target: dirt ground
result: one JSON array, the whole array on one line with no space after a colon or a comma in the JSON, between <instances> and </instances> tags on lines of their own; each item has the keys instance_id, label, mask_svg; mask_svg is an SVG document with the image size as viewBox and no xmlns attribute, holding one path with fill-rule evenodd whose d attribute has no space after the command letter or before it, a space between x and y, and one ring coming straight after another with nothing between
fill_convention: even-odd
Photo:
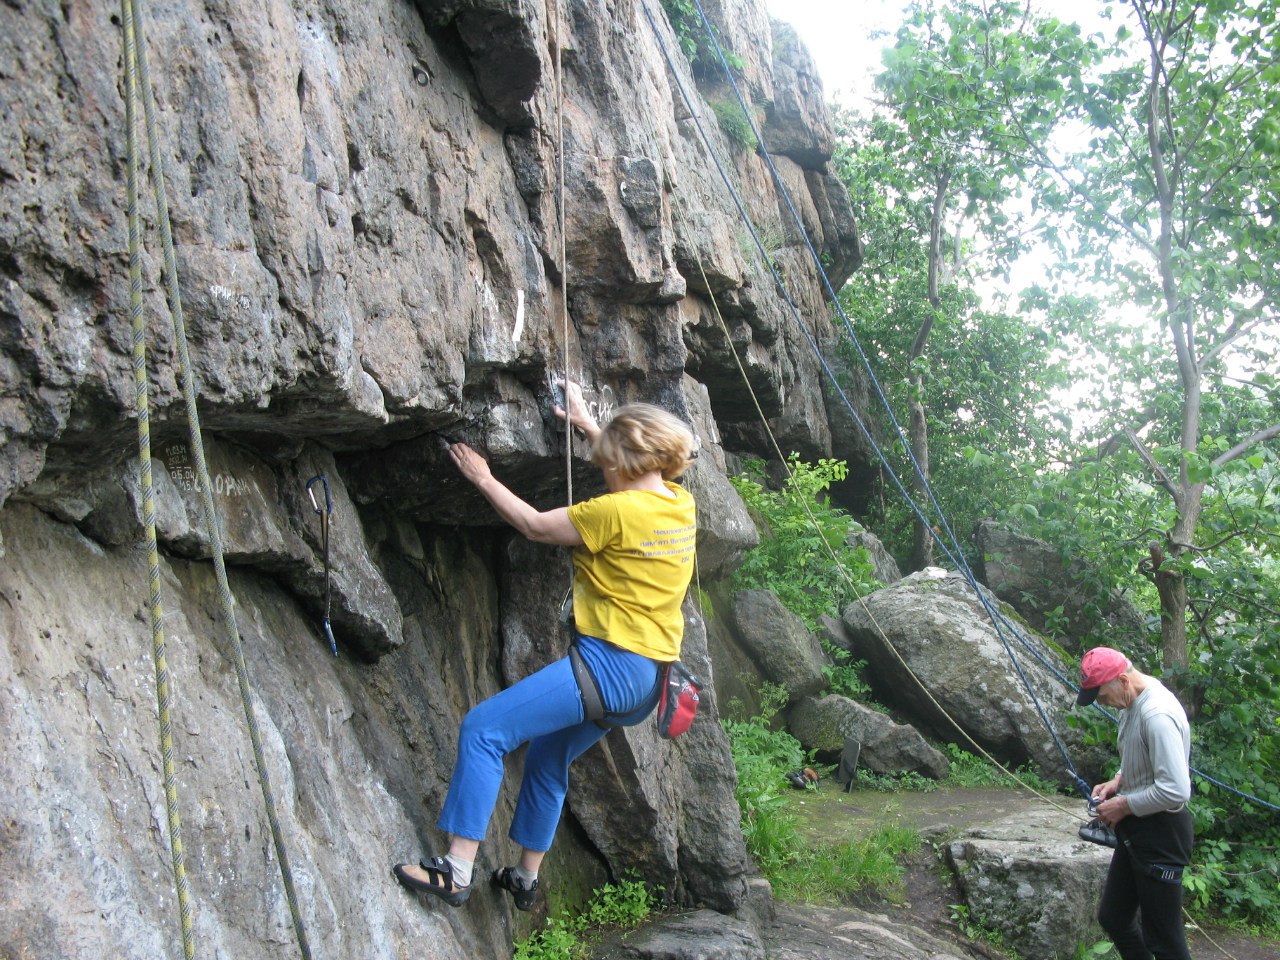
<instances>
[{"instance_id":1,"label":"dirt ground","mask_svg":"<svg viewBox=\"0 0 1280 960\"><path fill-rule=\"evenodd\" d=\"M893 823L915 827L927 841L944 838L961 830L1031 809L1040 809L1047 802L1028 794L997 788L962 788L928 793L860 791L845 794L832 780L824 780L815 791L798 791L789 797L789 810L798 816L803 834L817 843L832 843L864 836ZM952 905L962 901L948 869L937 860L932 844L927 843L907 866L903 902L878 904L887 913L900 913L939 938L965 947L972 956L989 960L1004 960L1005 955L984 943L976 943L965 937L952 917ZM1195 960L1280 960L1280 942L1251 938L1231 930L1211 927L1205 930L1188 930L1190 951ZM1077 805L1071 799L1058 799L1068 817ZM1093 960L1116 960L1113 951Z\"/></svg>"}]
</instances>

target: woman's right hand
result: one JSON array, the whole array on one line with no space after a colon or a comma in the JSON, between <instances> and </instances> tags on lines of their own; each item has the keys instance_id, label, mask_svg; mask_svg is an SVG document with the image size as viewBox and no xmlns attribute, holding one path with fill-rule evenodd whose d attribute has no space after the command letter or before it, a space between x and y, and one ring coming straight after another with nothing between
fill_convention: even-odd
<instances>
[{"instance_id":1,"label":"woman's right hand","mask_svg":"<svg viewBox=\"0 0 1280 960\"><path fill-rule=\"evenodd\" d=\"M579 385L573 381L567 380L562 383L568 411L557 404L554 408L554 413L562 419L566 419L589 435L593 435L599 428L584 399Z\"/></svg>"}]
</instances>

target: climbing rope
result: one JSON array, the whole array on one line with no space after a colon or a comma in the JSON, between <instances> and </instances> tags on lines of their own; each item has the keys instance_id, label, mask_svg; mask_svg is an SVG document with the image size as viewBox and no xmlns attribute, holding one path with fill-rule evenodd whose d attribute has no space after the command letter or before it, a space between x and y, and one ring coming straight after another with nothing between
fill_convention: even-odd
<instances>
[{"instance_id":1,"label":"climbing rope","mask_svg":"<svg viewBox=\"0 0 1280 960\"><path fill-rule=\"evenodd\" d=\"M840 576L861 607L884 645L915 683L923 694L974 750L1005 775L1038 798L1060 810L1083 821L1087 819L1075 811L1071 811L1037 789L1004 765L973 738L933 695L896 648L866 602L863 594L835 553L805 498L798 499L810 523ZM758 414L768 439L789 479L795 479L790 465L779 444L743 364L706 273L700 255L694 245L692 253L704 286L708 293L712 308L746 389ZM687 222L682 201L673 192L673 205L677 210L679 218Z\"/></svg>"},{"instance_id":2,"label":"climbing rope","mask_svg":"<svg viewBox=\"0 0 1280 960\"><path fill-rule=\"evenodd\" d=\"M149 72L141 0L122 0L126 32L126 67L137 72L132 94L141 93L149 151L150 169L162 245L166 290L179 358L192 452L195 461L206 532L209 537L224 625L234 650L235 668L259 780L291 917L302 956L310 960L311 953L297 900L292 873L279 822L255 712L241 638L236 622L233 597L229 585L196 402L198 393L188 349L164 179L163 164L155 119L154 96ZM135 355L135 375L145 379L145 363L139 369ZM136 151L135 139L129 137L130 151ZM143 471L149 471L149 459L144 462ZM136 154L131 152L131 161L136 165Z\"/></svg>"},{"instance_id":3,"label":"climbing rope","mask_svg":"<svg viewBox=\"0 0 1280 960\"><path fill-rule=\"evenodd\" d=\"M954 551L940 540L939 544L957 570L966 580L982 605L1038 713L1082 795L1088 796L1089 788L1074 766L1069 755L1044 711L1005 635L1005 629L1066 688L1074 690L1075 684L1065 677L989 599L980 588L950 525L899 424L854 330L838 299L817 253L795 208L785 184L773 163L701 4L695 1L712 45L716 50L724 73L734 90L747 121L760 146L760 151L769 167L777 188L784 198L850 339L854 344L880 401L886 410L942 526L946 530ZM675 68L647 4L641 1L675 80L702 138L716 165L783 298L814 352L825 374L871 448L917 518L926 525L930 522L894 470L847 397L767 254L738 194L707 135ZM1270 809L1280 809L1264 800L1221 783L1193 767L1192 772L1201 778Z\"/></svg>"},{"instance_id":4,"label":"climbing rope","mask_svg":"<svg viewBox=\"0 0 1280 960\"><path fill-rule=\"evenodd\" d=\"M568 304L567 234L565 160L563 117L564 94L563 87L562 45L563 13L559 0L550 0L549 23L554 18L555 27L553 37L555 52L556 123L558 180L557 185L557 202L559 225L559 260L561 292L562 354L564 389L560 391L560 405L565 412L565 463L567 495L567 506L574 504L573 479L573 425L567 398L567 387L570 369L570 321ZM556 384L552 381L553 403L557 395Z\"/></svg>"},{"instance_id":5,"label":"climbing rope","mask_svg":"<svg viewBox=\"0 0 1280 960\"><path fill-rule=\"evenodd\" d=\"M189 960L195 956L192 910L179 811L179 800L173 758L171 707L172 699L166 655L149 427L149 398L146 364L145 322L143 318L142 273L140 249L140 217L138 207L138 160L135 113L137 99L134 34L128 8L129 0L122 0L125 55L125 98L127 137L127 210L130 289L130 315L132 330L132 363L135 385L144 527L148 554L149 605L160 734L160 749L168 828L184 955Z\"/></svg>"}]
</instances>

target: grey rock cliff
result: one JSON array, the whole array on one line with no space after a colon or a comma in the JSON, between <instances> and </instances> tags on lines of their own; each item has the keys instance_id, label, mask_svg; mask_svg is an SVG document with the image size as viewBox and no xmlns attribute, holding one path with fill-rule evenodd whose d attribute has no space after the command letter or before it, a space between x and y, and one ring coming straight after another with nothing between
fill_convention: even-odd
<instances>
[{"instance_id":1,"label":"grey rock cliff","mask_svg":"<svg viewBox=\"0 0 1280 960\"><path fill-rule=\"evenodd\" d=\"M445 439L466 439L487 454L498 476L541 508L566 502L568 460L576 499L599 490L596 473L551 421L549 376L568 370L602 414L633 398L659 402L692 420L707 452L688 481L699 493L702 570L723 577L757 536L723 475L724 455L765 450L729 344L738 350L781 444L811 454L863 457L853 443L833 447L817 360L745 234L694 120L700 120L750 211L785 207L759 156L733 147L717 127L657 3L655 32L639 0L544 5L515 1L183 0L148 6L146 35L184 308L221 526L265 751L311 942L319 955L362 957L507 955L516 925L503 898L480 891L462 914L416 903L389 880L388 865L441 847L433 825L446 785L458 723L469 706L556 655L553 612L567 581L564 554L519 544L444 459ZM0 248L0 726L3 750L0 951L34 958L179 956L159 762L140 515L128 304L120 21L114 4L0 3ZM273 957L297 953L262 809L193 480L152 200L143 195L144 287L166 634L175 695L173 737L198 941L218 955ZM565 902L633 866L684 902L731 910L744 899L746 870L729 757L712 698L694 733L672 748L644 729L618 733L580 762L546 881ZM778 168L839 286L862 250L845 195L825 166L824 109L808 60L791 40L777 50L760 0L723 0L712 11L743 58L750 97L778 104ZM770 254L787 265L792 298L819 341L832 336L820 290L791 231ZM329 582L337 659L319 630L327 586L316 516L303 485L323 473L334 495ZM479 868L509 862L515 756ZM690 622L690 653L710 670L702 624Z\"/></svg>"}]
</instances>

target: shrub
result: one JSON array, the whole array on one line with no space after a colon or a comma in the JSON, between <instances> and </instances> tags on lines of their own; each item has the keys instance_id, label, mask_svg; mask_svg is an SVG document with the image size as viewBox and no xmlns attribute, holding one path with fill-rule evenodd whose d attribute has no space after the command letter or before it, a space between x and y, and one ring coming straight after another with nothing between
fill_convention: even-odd
<instances>
[{"instance_id":1,"label":"shrub","mask_svg":"<svg viewBox=\"0 0 1280 960\"><path fill-rule=\"evenodd\" d=\"M849 544L847 538L863 529L846 512L830 505L823 492L848 475L844 461L823 459L810 466L794 454L788 459L789 476L781 490L769 490L764 484L764 467L761 461L748 461L745 474L731 480L761 530L761 544L749 552L730 582L732 589L767 589L773 591L786 608L801 618L811 630L816 628L820 615L838 615L844 605L879 587L866 550Z\"/></svg>"},{"instance_id":2,"label":"shrub","mask_svg":"<svg viewBox=\"0 0 1280 960\"><path fill-rule=\"evenodd\" d=\"M645 884L635 879L625 878L616 883L608 884L596 891L592 899L582 912L573 917L559 916L550 918L542 929L514 943L513 960L581 960L589 955L588 941L592 932L604 928L632 929L647 919L655 906L653 895Z\"/></svg>"},{"instance_id":3,"label":"shrub","mask_svg":"<svg viewBox=\"0 0 1280 960\"><path fill-rule=\"evenodd\" d=\"M736 100L712 100L709 104L719 126L733 145L743 151L754 152L759 144L750 122L742 111Z\"/></svg>"}]
</instances>

